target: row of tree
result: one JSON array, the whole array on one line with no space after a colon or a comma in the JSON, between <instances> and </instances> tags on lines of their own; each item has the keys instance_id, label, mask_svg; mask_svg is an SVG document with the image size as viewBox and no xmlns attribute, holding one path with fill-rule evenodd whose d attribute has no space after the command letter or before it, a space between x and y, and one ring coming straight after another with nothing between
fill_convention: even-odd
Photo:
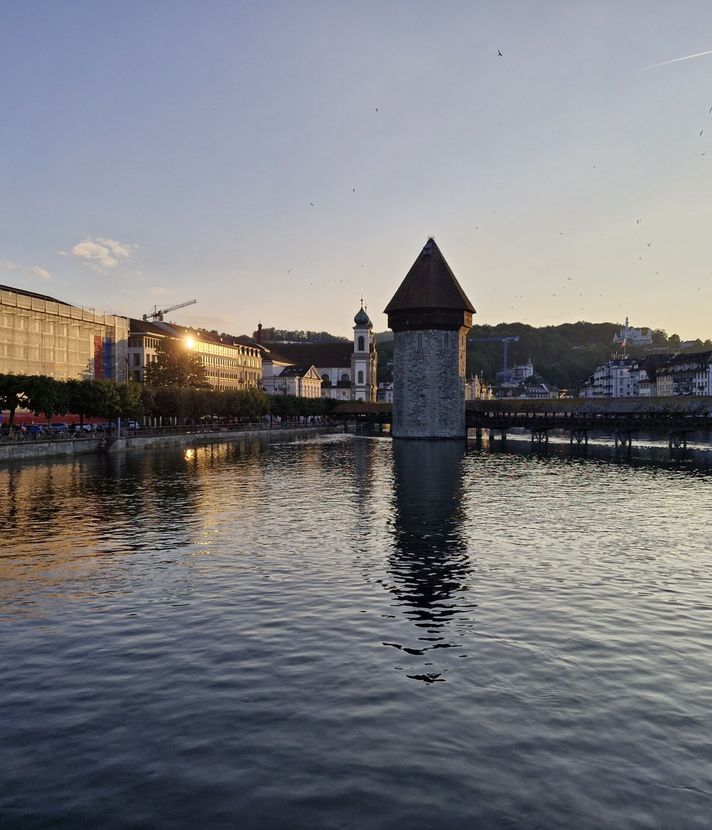
<instances>
[{"instance_id":1,"label":"row of tree","mask_svg":"<svg viewBox=\"0 0 712 830\"><path fill-rule=\"evenodd\" d=\"M272 397L257 389L225 391L177 386L154 387L135 383L121 384L106 380L74 380L60 381L47 376L35 376L0 374L0 409L9 411L9 428L13 431L17 408L24 408L36 415L50 419L55 416L70 414L79 418L82 424L86 418L105 418L111 420L118 418L136 419L142 416L176 419L184 423L216 418L222 420L239 421L254 420L269 414L288 417L329 414L337 402L323 399L305 399L288 396Z\"/></svg>"}]
</instances>

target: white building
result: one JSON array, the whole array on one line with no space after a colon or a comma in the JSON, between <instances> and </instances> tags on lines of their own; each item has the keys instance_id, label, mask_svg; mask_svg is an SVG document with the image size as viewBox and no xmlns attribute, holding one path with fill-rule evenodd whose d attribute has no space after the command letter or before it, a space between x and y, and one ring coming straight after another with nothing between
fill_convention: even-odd
<instances>
[{"instance_id":1,"label":"white building","mask_svg":"<svg viewBox=\"0 0 712 830\"><path fill-rule=\"evenodd\" d=\"M593 374L582 386L579 392L580 397L595 398L610 397L628 397L636 394L634 382L634 370L635 362L628 358L616 358L608 361L595 369Z\"/></svg>"},{"instance_id":2,"label":"white building","mask_svg":"<svg viewBox=\"0 0 712 830\"><path fill-rule=\"evenodd\" d=\"M351 364L352 400L375 402L377 397L377 358L375 346L375 339L372 332L373 326L362 304L354 319L354 344Z\"/></svg>"},{"instance_id":3,"label":"white building","mask_svg":"<svg viewBox=\"0 0 712 830\"><path fill-rule=\"evenodd\" d=\"M298 342L286 343L262 343L263 388L267 389L264 381L281 372L286 366L313 366L321 379L321 397L344 401L353 400L377 401L377 357L371 321L362 305L354 319L353 341L343 340L321 343Z\"/></svg>"},{"instance_id":4,"label":"white building","mask_svg":"<svg viewBox=\"0 0 712 830\"><path fill-rule=\"evenodd\" d=\"M281 369L278 374L274 374L267 378L263 378L262 387L267 394L274 395L289 395L304 398L320 398L322 382L320 376L314 366L301 367L289 365Z\"/></svg>"},{"instance_id":5,"label":"white building","mask_svg":"<svg viewBox=\"0 0 712 830\"><path fill-rule=\"evenodd\" d=\"M638 328L634 328L630 326L628 317L626 317L625 324L613 337L613 343L624 348L639 347L643 347L652 345L652 331L648 328L644 329Z\"/></svg>"},{"instance_id":6,"label":"white building","mask_svg":"<svg viewBox=\"0 0 712 830\"><path fill-rule=\"evenodd\" d=\"M497 382L515 385L520 384L535 375L534 366L530 357L526 363L514 365L506 370L502 370L496 373Z\"/></svg>"}]
</instances>

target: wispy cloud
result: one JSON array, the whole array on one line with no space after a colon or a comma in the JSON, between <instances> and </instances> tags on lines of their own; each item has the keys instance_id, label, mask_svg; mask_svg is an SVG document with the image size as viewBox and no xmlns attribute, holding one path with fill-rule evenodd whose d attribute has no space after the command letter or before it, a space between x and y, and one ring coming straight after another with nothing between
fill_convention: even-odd
<instances>
[{"instance_id":1,"label":"wispy cloud","mask_svg":"<svg viewBox=\"0 0 712 830\"><path fill-rule=\"evenodd\" d=\"M38 266L34 266L27 272L30 276L34 276L46 280L51 278L50 272L45 269Z\"/></svg>"},{"instance_id":2,"label":"wispy cloud","mask_svg":"<svg viewBox=\"0 0 712 830\"><path fill-rule=\"evenodd\" d=\"M645 70L663 66L682 61L684 61L703 56L712 54L712 49L704 52L688 55L643 67L641 68Z\"/></svg>"},{"instance_id":3,"label":"wispy cloud","mask_svg":"<svg viewBox=\"0 0 712 830\"><path fill-rule=\"evenodd\" d=\"M51 279L51 273L40 266L24 267L4 258L0 258L0 271L12 272L30 278L39 278L45 280Z\"/></svg>"},{"instance_id":4,"label":"wispy cloud","mask_svg":"<svg viewBox=\"0 0 712 830\"><path fill-rule=\"evenodd\" d=\"M96 271L101 273L116 267L124 261L129 259L137 246L133 244L125 244L109 238L95 237L85 239L72 247L71 251L72 255L83 260L86 265Z\"/></svg>"}]
</instances>

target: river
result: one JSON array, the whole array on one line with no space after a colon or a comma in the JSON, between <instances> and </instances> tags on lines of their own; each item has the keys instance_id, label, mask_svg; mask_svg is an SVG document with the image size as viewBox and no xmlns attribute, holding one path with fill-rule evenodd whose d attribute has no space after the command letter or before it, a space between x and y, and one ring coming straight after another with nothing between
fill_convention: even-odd
<instances>
[{"instance_id":1,"label":"river","mask_svg":"<svg viewBox=\"0 0 712 830\"><path fill-rule=\"evenodd\" d=\"M0 471L0 828L237 828L244 830L343 828L708 828L712 811L712 578L710 546L712 466L642 453L628 460L604 451L576 458L566 450L468 449L457 443L411 442L343 435L312 435L9 466Z\"/></svg>"}]
</instances>

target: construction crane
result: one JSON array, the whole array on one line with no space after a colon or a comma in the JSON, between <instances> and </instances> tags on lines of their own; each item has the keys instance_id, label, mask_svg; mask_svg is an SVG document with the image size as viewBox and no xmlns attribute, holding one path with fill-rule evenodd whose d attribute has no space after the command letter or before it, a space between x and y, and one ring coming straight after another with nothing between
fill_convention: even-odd
<instances>
[{"instance_id":1,"label":"construction crane","mask_svg":"<svg viewBox=\"0 0 712 830\"><path fill-rule=\"evenodd\" d=\"M162 322L164 318L164 314L196 303L198 299L192 299L166 308L160 309L154 305L154 311L147 314L144 314L142 319L145 321L152 319L156 321Z\"/></svg>"},{"instance_id":2,"label":"construction crane","mask_svg":"<svg viewBox=\"0 0 712 830\"><path fill-rule=\"evenodd\" d=\"M519 341L519 336L493 336L489 337L479 337L471 338L476 342L501 342L503 345L503 382L507 383L509 379L509 363L508 359L509 343Z\"/></svg>"}]
</instances>

